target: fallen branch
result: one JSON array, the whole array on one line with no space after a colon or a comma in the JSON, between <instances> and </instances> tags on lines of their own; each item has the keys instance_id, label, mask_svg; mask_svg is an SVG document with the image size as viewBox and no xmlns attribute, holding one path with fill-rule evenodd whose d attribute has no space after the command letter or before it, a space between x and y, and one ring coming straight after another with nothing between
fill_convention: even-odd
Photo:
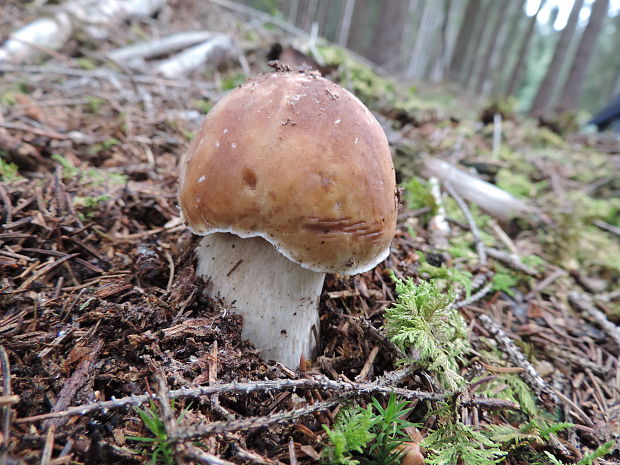
<instances>
[{"instance_id":1,"label":"fallen branch","mask_svg":"<svg viewBox=\"0 0 620 465\"><path fill-rule=\"evenodd\" d=\"M206 92L215 90L217 85L199 80L190 80L186 79L180 80L167 79L160 77L148 75L130 74L122 74L108 69L86 70L68 67L49 65L50 66L20 65L0 62L0 72L16 72L21 74L22 78L26 77L30 74L42 74L47 75L54 74L105 80L113 84L119 81L148 85L181 88L186 88L189 86Z\"/></svg>"},{"instance_id":2,"label":"fallen branch","mask_svg":"<svg viewBox=\"0 0 620 465\"><path fill-rule=\"evenodd\" d=\"M538 271L522 262L519 256L509 253L503 251L495 248L487 247L486 250L487 254L491 257L502 262L510 267L515 270L520 271L534 277L540 277L540 273Z\"/></svg>"},{"instance_id":3,"label":"fallen branch","mask_svg":"<svg viewBox=\"0 0 620 465\"><path fill-rule=\"evenodd\" d=\"M77 29L81 29L96 38L101 39L107 36L112 28L128 17L143 16L149 16L164 6L168 0L74 0L62 4L50 13L48 17L38 19L14 31L0 49L0 62L5 61L20 63L32 61L42 56L43 50L58 50L65 44Z\"/></svg>"},{"instance_id":4,"label":"fallen branch","mask_svg":"<svg viewBox=\"0 0 620 465\"><path fill-rule=\"evenodd\" d=\"M489 316L483 314L478 316L478 320L482 325L491 335L498 344L498 345L507 355L513 364L519 367L523 368L523 375L525 380L537 395L541 396L545 401L548 400L554 405L558 405L558 399L554 392L542 378L513 341Z\"/></svg>"},{"instance_id":5,"label":"fallen branch","mask_svg":"<svg viewBox=\"0 0 620 465\"><path fill-rule=\"evenodd\" d=\"M430 235L429 240L431 246L437 249L446 250L449 244L448 238L450 234L450 227L446 219L446 211L442 200L439 179L433 176L429 179L429 183L436 208L436 212L429 221L429 231Z\"/></svg>"},{"instance_id":6,"label":"fallen branch","mask_svg":"<svg viewBox=\"0 0 620 465\"><path fill-rule=\"evenodd\" d=\"M424 162L422 168L422 173L427 179L434 176L445 184L450 183L456 192L470 202L474 203L487 213L503 222L508 222L514 218L521 217L533 210L527 204L494 185L484 181L444 161L428 157Z\"/></svg>"},{"instance_id":7,"label":"fallen branch","mask_svg":"<svg viewBox=\"0 0 620 465\"><path fill-rule=\"evenodd\" d=\"M485 266L487 265L487 255L486 248L480 234L477 224L474 219L472 214L467 205L457 190L452 186L451 182L447 182L445 186L450 195L452 196L462 211L467 221L474 238L479 259L480 265Z\"/></svg>"},{"instance_id":8,"label":"fallen branch","mask_svg":"<svg viewBox=\"0 0 620 465\"><path fill-rule=\"evenodd\" d=\"M153 68L154 73L161 75L167 78L174 78L183 76L201 67L206 63L217 65L227 60L238 57L241 54L230 36L222 34L218 34L206 41L185 50L175 55L168 59L158 62Z\"/></svg>"},{"instance_id":9,"label":"fallen branch","mask_svg":"<svg viewBox=\"0 0 620 465\"><path fill-rule=\"evenodd\" d=\"M350 392L357 395L372 394L388 394L393 393L405 399L416 399L437 402L446 400L449 396L443 394L412 390L381 385L374 383L357 383L331 380L323 377L316 377L308 379L292 380L281 380L259 381L243 383L231 383L173 390L168 393L170 399L176 398L209 396L214 394L231 393L247 394L253 392L266 392L287 390L318 389L327 391ZM70 407L63 411L55 412L17 419L15 423L28 423L67 416L82 415L95 411L104 411L112 409L141 404L155 398L154 394L143 394L90 404ZM463 400L462 405L467 406L476 406L481 408L498 409L519 409L518 405L506 400L480 397Z\"/></svg>"},{"instance_id":10,"label":"fallen branch","mask_svg":"<svg viewBox=\"0 0 620 465\"><path fill-rule=\"evenodd\" d=\"M188 31L175 34L163 38L150 40L113 50L107 53L107 57L116 62L129 62L130 64L135 60L142 60L169 53L209 40L214 34L208 31Z\"/></svg>"},{"instance_id":11,"label":"fallen branch","mask_svg":"<svg viewBox=\"0 0 620 465\"><path fill-rule=\"evenodd\" d=\"M7 405L2 405L2 443L0 446L0 465L6 465L8 458L8 450L10 442L11 404L7 402ZM0 365L2 372L3 397L8 398L12 397L11 392L11 381L10 366L7 353L4 347L0 345Z\"/></svg>"},{"instance_id":12,"label":"fallen branch","mask_svg":"<svg viewBox=\"0 0 620 465\"><path fill-rule=\"evenodd\" d=\"M569 300L573 305L586 314L596 322L611 339L613 339L616 345L620 346L620 328L608 320L607 316L602 312L595 308L591 298L587 295L572 290L568 295Z\"/></svg>"},{"instance_id":13,"label":"fallen branch","mask_svg":"<svg viewBox=\"0 0 620 465\"><path fill-rule=\"evenodd\" d=\"M290 422L296 419L313 413L332 408L342 403L344 397L339 397L329 401L315 403L314 405L261 417L250 417L237 420L208 423L195 425L180 431L169 438L173 441L193 439L212 434L219 434L228 432L253 430L267 427L274 424Z\"/></svg>"}]
</instances>

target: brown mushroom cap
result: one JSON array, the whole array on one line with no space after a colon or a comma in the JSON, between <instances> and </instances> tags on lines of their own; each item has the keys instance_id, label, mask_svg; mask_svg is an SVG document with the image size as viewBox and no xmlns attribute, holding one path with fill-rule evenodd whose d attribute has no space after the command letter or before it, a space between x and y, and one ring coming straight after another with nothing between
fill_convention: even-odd
<instances>
[{"instance_id":1,"label":"brown mushroom cap","mask_svg":"<svg viewBox=\"0 0 620 465\"><path fill-rule=\"evenodd\" d=\"M273 72L249 81L226 96L208 113L183 162L179 200L186 221L195 234L206 235L215 232L230 232L242 237L260 236L270 242L286 257L313 271L353 274L370 269L387 256L395 228L397 208L395 175L388 143L383 130L370 112L357 98L341 87L312 73L292 72Z\"/></svg>"}]
</instances>

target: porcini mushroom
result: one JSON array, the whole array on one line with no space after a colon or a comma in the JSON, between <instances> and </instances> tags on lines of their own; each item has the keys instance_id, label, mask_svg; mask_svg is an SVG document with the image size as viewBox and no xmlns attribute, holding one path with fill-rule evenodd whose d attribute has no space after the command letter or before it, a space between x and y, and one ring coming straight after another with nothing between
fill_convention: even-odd
<instances>
[{"instance_id":1,"label":"porcini mushroom","mask_svg":"<svg viewBox=\"0 0 620 465\"><path fill-rule=\"evenodd\" d=\"M250 340L265 359L274 359L294 369L302 356L309 360L315 355L319 330L318 303L326 271L350 275L369 270L387 257L395 229L397 206L394 168L385 134L373 115L357 98L341 87L313 73L293 71L276 71L250 80L224 97L207 115L182 164L179 201L185 221L194 233L205 236L197 249L198 273L207 278L207 289L213 297L218 297L244 317L242 336Z\"/></svg>"}]
</instances>

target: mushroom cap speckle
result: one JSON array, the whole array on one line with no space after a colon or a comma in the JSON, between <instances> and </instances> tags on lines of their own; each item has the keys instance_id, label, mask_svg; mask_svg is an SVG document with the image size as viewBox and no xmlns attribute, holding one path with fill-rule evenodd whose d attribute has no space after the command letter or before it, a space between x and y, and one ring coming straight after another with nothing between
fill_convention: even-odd
<instances>
[{"instance_id":1,"label":"mushroom cap speckle","mask_svg":"<svg viewBox=\"0 0 620 465\"><path fill-rule=\"evenodd\" d=\"M395 229L397 210L395 175L388 143L382 128L367 108L352 94L332 82L312 73L281 71L258 76L231 92L210 110L182 163L179 202L185 219L194 234L205 235L216 232L230 232L242 237L260 236L270 242L287 258L312 271L354 274L368 270L387 257Z\"/></svg>"}]
</instances>

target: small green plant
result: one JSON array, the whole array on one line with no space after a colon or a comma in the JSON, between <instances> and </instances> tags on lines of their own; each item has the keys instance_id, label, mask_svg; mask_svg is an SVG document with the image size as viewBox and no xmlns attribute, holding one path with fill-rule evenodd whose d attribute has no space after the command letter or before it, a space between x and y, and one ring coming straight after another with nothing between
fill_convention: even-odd
<instances>
[{"instance_id":1,"label":"small green plant","mask_svg":"<svg viewBox=\"0 0 620 465\"><path fill-rule=\"evenodd\" d=\"M19 174L17 165L7 161L0 157L0 181L5 182L9 182L18 180L22 178Z\"/></svg>"},{"instance_id":2,"label":"small green plant","mask_svg":"<svg viewBox=\"0 0 620 465\"><path fill-rule=\"evenodd\" d=\"M339 465L376 465L394 465L399 464L402 452L398 450L398 446L409 439L405 428L416 426L420 426L403 419L411 410L409 401L398 401L395 394L391 394L385 407L375 398L372 399L372 403L365 408L356 405L343 410L338 415L332 429L323 425L331 444L324 448L322 459L324 463Z\"/></svg>"},{"instance_id":3,"label":"small green plant","mask_svg":"<svg viewBox=\"0 0 620 465\"><path fill-rule=\"evenodd\" d=\"M247 77L244 73L240 71L222 80L221 88L223 91L227 91L232 90L244 83L247 79Z\"/></svg>"},{"instance_id":4,"label":"small green plant","mask_svg":"<svg viewBox=\"0 0 620 465\"><path fill-rule=\"evenodd\" d=\"M437 205L427 182L415 176L414 176L404 184L405 192L405 198L407 202L407 205L410 209L415 210L427 207L431 209L429 216L436 213Z\"/></svg>"},{"instance_id":5,"label":"small green plant","mask_svg":"<svg viewBox=\"0 0 620 465\"><path fill-rule=\"evenodd\" d=\"M497 186L517 197L522 198L535 198L539 196L543 189L547 188L548 184L548 181L533 182L524 174L516 172L512 169L500 169L497 175L496 182Z\"/></svg>"},{"instance_id":6,"label":"small green plant","mask_svg":"<svg viewBox=\"0 0 620 465\"><path fill-rule=\"evenodd\" d=\"M74 178L79 176L80 172L79 168L75 167L71 161L59 154L52 154L51 159L58 163L62 168L62 175L63 179L67 179Z\"/></svg>"},{"instance_id":7,"label":"small green plant","mask_svg":"<svg viewBox=\"0 0 620 465\"><path fill-rule=\"evenodd\" d=\"M109 150L116 145L119 145L121 142L117 139L112 137L105 140L99 143L94 144L89 147L89 154L96 154L100 152Z\"/></svg>"},{"instance_id":8,"label":"small green plant","mask_svg":"<svg viewBox=\"0 0 620 465\"><path fill-rule=\"evenodd\" d=\"M372 407L363 408L356 406L345 409L338 413L332 429L323 425L331 444L324 449L322 457L324 461L329 464L357 465L360 461L353 458L353 453L362 454L366 446L376 435L370 431L373 420L373 416Z\"/></svg>"},{"instance_id":9,"label":"small green plant","mask_svg":"<svg viewBox=\"0 0 620 465\"><path fill-rule=\"evenodd\" d=\"M128 439L150 445L150 451L151 457L150 464L154 464L175 465L173 446L168 438L163 419L159 416L157 407L151 400L149 408L145 408L135 407L135 411L137 412L145 426L154 437L143 437L129 436Z\"/></svg>"},{"instance_id":10,"label":"small green plant","mask_svg":"<svg viewBox=\"0 0 620 465\"><path fill-rule=\"evenodd\" d=\"M91 218L93 215L97 206L105 201L109 200L109 196L105 195L101 195L95 197L91 196L81 197L82 196L77 196L73 198L73 204L75 208L79 210L77 213L80 221L85 221Z\"/></svg>"},{"instance_id":11,"label":"small green plant","mask_svg":"<svg viewBox=\"0 0 620 465\"><path fill-rule=\"evenodd\" d=\"M610 441L600 446L594 451L591 453L585 454L583 458L576 463L576 465L594 465L594 461L607 455L611 453L615 446L615 441ZM565 463L559 460L548 451L544 451L545 455L549 460L552 465L566 465Z\"/></svg>"},{"instance_id":12,"label":"small green plant","mask_svg":"<svg viewBox=\"0 0 620 465\"><path fill-rule=\"evenodd\" d=\"M127 182L127 176L121 173L116 173L93 167L86 169L82 169L73 165L71 161L59 154L53 154L51 158L61 165L63 173L63 179L73 179L77 178L85 184L90 184L96 186L106 185L109 181L110 184L123 185Z\"/></svg>"},{"instance_id":13,"label":"small green plant","mask_svg":"<svg viewBox=\"0 0 620 465\"><path fill-rule=\"evenodd\" d=\"M89 112L94 114L98 113L99 109L107 102L102 98L94 96L86 96L86 104Z\"/></svg>"},{"instance_id":14,"label":"small green plant","mask_svg":"<svg viewBox=\"0 0 620 465\"><path fill-rule=\"evenodd\" d=\"M372 398L372 403L378 414L375 418L372 428L376 436L374 442L370 445L369 453L374 463L387 465L399 463L402 452L396 448L409 438L405 430L407 427L420 426L403 419L412 409L406 401L398 402L395 395L391 393L385 409L376 398Z\"/></svg>"},{"instance_id":15,"label":"small green plant","mask_svg":"<svg viewBox=\"0 0 620 465\"><path fill-rule=\"evenodd\" d=\"M207 99L199 99L193 101L193 105L196 109L202 113L208 113L211 109L213 105L211 101Z\"/></svg>"},{"instance_id":16,"label":"small green plant","mask_svg":"<svg viewBox=\"0 0 620 465\"><path fill-rule=\"evenodd\" d=\"M417 284L411 279L404 281L398 279L393 275L398 295L397 302L387 309L385 314L388 337L405 352L412 350L417 354L416 362L435 374L445 387L455 391L464 385L464 380L459 373L459 363L469 348L465 321L456 309L449 307L455 296L452 290L441 291L434 281L421 281Z\"/></svg>"},{"instance_id":17,"label":"small green plant","mask_svg":"<svg viewBox=\"0 0 620 465\"><path fill-rule=\"evenodd\" d=\"M75 58L75 61L78 66L82 69L87 70L94 70L98 68L98 66L96 62L92 58L86 57L77 57L79 58Z\"/></svg>"},{"instance_id":18,"label":"small green plant","mask_svg":"<svg viewBox=\"0 0 620 465\"><path fill-rule=\"evenodd\" d=\"M473 428L458 421L446 421L439 428L432 432L422 441L421 446L427 449L428 453L426 463L430 465L452 465L460 463L471 465L488 465L499 463L506 454L500 449L500 445Z\"/></svg>"},{"instance_id":19,"label":"small green plant","mask_svg":"<svg viewBox=\"0 0 620 465\"><path fill-rule=\"evenodd\" d=\"M540 416L539 419L530 421L517 427L508 424L496 425L487 425L485 431L487 435L492 441L503 444L505 447L514 448L530 444L544 444L544 441L548 441L552 435L569 428L574 427L574 424L566 422L557 422L548 424Z\"/></svg>"},{"instance_id":20,"label":"small green plant","mask_svg":"<svg viewBox=\"0 0 620 465\"><path fill-rule=\"evenodd\" d=\"M542 415L536 404L536 397L526 382L520 377L518 373L495 373L493 377L487 377L487 374L482 374L478 377L472 378L472 383L476 384L481 383L478 392L485 396L508 400L519 405L522 412L531 417ZM478 353L487 364L495 366L506 366L505 357L493 341L481 336L479 340L480 345L476 348Z\"/></svg>"},{"instance_id":21,"label":"small green plant","mask_svg":"<svg viewBox=\"0 0 620 465\"><path fill-rule=\"evenodd\" d=\"M460 284L465 291L467 299L470 297L473 284L473 276L471 272L465 270L461 270L454 267L434 266L428 263L424 260L419 269L419 272L428 274L430 278L444 280L445 284L449 286L455 283Z\"/></svg>"},{"instance_id":22,"label":"small green plant","mask_svg":"<svg viewBox=\"0 0 620 465\"><path fill-rule=\"evenodd\" d=\"M507 272L497 272L493 277L491 283L493 291L499 291L504 292L509 295L513 297L515 293L512 289L519 283L519 279L511 273Z\"/></svg>"},{"instance_id":23,"label":"small green plant","mask_svg":"<svg viewBox=\"0 0 620 465\"><path fill-rule=\"evenodd\" d=\"M151 457L150 463L153 465L159 464L168 465L175 465L174 452L174 448L168 437L163 419L159 415L157 405L151 400L148 408L133 407L145 426L153 437L129 436L128 439L149 445ZM178 424L182 421L190 406L188 405L182 410L176 421ZM171 399L170 404L173 410L175 406L175 401Z\"/></svg>"}]
</instances>

